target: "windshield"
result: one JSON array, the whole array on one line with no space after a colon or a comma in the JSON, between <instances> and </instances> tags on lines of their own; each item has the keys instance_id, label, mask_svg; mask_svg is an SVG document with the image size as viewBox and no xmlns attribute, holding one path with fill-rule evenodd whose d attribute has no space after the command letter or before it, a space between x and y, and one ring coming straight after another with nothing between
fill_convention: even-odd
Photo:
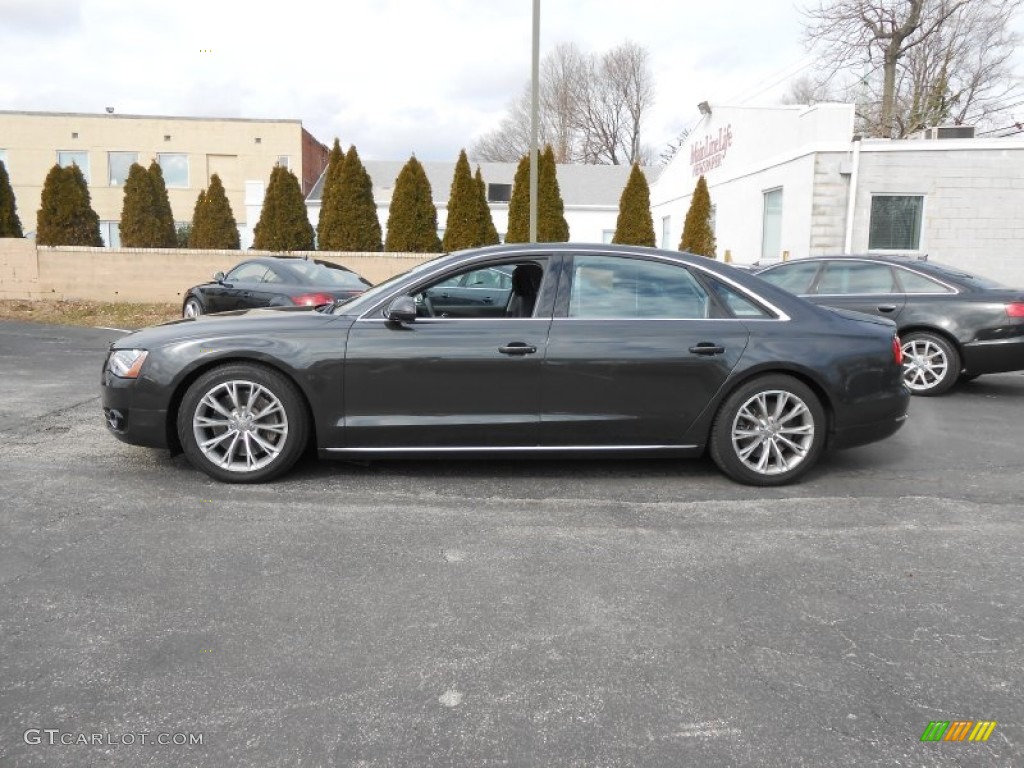
<instances>
[{"instance_id":1,"label":"windshield","mask_svg":"<svg viewBox=\"0 0 1024 768\"><path fill-rule=\"evenodd\" d=\"M450 257L450 254L443 254L430 260L420 263L405 271L388 279L368 290L356 298L336 307L333 311L347 313L355 311L360 312L377 301L380 296L385 294L392 289L395 284L407 277L429 269L444 260Z\"/></svg>"}]
</instances>

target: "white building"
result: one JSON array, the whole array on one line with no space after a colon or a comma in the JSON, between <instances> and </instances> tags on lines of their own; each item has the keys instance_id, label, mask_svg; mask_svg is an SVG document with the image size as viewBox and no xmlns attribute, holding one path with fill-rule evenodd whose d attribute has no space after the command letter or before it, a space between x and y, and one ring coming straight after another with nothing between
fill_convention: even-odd
<instances>
[{"instance_id":1,"label":"white building","mask_svg":"<svg viewBox=\"0 0 1024 768\"><path fill-rule=\"evenodd\" d=\"M932 130L920 138L897 140L855 138L853 105L823 104L814 106L732 107L713 105L651 187L652 209L660 246L677 248L693 190L701 173L706 177L712 202L719 259L728 251L734 263L768 262L829 253L897 253L921 255L1016 286L1024 286L1024 139L974 137L970 128Z\"/></svg>"},{"instance_id":2,"label":"white building","mask_svg":"<svg viewBox=\"0 0 1024 768\"><path fill-rule=\"evenodd\" d=\"M631 171L631 165L558 165L556 173L571 241L593 243L610 242L615 230L620 199ZM517 163L470 163L474 176L478 165L487 187L488 201L494 223L502 242L508 227L508 207ZM398 175L407 161L363 161L364 166L373 183L373 193L382 230L385 234L391 198ZM422 162L438 212L439 235L443 237L447 216L447 208L456 162ZM325 172L307 197L307 209L310 220L315 227L319 219ZM659 169L644 169L649 183L656 177Z\"/></svg>"}]
</instances>

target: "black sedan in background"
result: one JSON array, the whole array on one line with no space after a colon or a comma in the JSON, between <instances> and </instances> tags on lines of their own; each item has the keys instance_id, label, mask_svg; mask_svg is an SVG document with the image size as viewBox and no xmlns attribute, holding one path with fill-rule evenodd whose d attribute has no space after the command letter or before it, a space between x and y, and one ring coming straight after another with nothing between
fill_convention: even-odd
<instances>
[{"instance_id":1,"label":"black sedan in background","mask_svg":"<svg viewBox=\"0 0 1024 768\"><path fill-rule=\"evenodd\" d=\"M827 256L803 258L764 268L756 274L773 284L822 305L850 309L890 318L897 324L903 346L905 383L915 395L937 395L948 391L958 379L970 379L983 374L1024 370L1024 290L1013 290L958 269L923 260L904 257L871 255L867 256Z\"/></svg>"},{"instance_id":2,"label":"black sedan in background","mask_svg":"<svg viewBox=\"0 0 1024 768\"><path fill-rule=\"evenodd\" d=\"M726 474L740 482L768 486L795 481L812 467L826 448L852 446L883 439L901 428L910 397L901 377L901 350L892 321L818 307L749 274L699 256L631 246L540 244L491 247L445 255L381 284L349 302L301 311L262 310L186 319L129 334L112 344L103 367L103 409L109 430L127 443L184 451L191 462L214 478L230 482L266 481L285 472L313 441L321 457L485 456L700 455L706 451ZM451 301L453 288L486 292L491 301Z\"/></svg>"},{"instance_id":3,"label":"black sedan in background","mask_svg":"<svg viewBox=\"0 0 1024 768\"><path fill-rule=\"evenodd\" d=\"M274 306L314 306L351 298L367 290L372 284L351 270L331 262L294 257L259 257L246 260L234 267L226 275L218 271L213 281L196 286L188 290L184 298L182 313L186 318L209 313Z\"/></svg>"}]
</instances>

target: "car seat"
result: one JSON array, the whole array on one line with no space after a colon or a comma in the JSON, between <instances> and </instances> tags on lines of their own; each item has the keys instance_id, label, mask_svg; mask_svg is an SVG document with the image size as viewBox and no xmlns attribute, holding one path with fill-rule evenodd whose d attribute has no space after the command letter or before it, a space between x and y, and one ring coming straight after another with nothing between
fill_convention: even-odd
<instances>
[{"instance_id":1,"label":"car seat","mask_svg":"<svg viewBox=\"0 0 1024 768\"><path fill-rule=\"evenodd\" d=\"M506 309L506 317L532 317L544 271L538 264L521 264L516 267L512 274L512 281L511 298Z\"/></svg>"}]
</instances>

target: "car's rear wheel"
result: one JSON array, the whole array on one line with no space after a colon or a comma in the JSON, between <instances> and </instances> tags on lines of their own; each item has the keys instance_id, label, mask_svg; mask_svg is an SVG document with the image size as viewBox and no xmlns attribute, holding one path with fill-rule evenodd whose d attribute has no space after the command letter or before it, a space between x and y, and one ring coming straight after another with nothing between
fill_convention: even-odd
<instances>
[{"instance_id":1,"label":"car's rear wheel","mask_svg":"<svg viewBox=\"0 0 1024 768\"><path fill-rule=\"evenodd\" d=\"M187 390L177 416L178 435L184 452L192 464L214 478L225 482L242 483L262 482L278 477L292 467L305 448L309 429L309 420L302 396L294 384L279 372L261 365L242 363L221 366L201 375Z\"/></svg>"},{"instance_id":2,"label":"car's rear wheel","mask_svg":"<svg viewBox=\"0 0 1024 768\"><path fill-rule=\"evenodd\" d=\"M185 318L196 317L203 314L204 311L201 303L196 297L189 297L185 302L183 308L183 317Z\"/></svg>"},{"instance_id":3,"label":"car's rear wheel","mask_svg":"<svg viewBox=\"0 0 1024 768\"><path fill-rule=\"evenodd\" d=\"M725 474L742 483L759 486L776 486L793 482L814 466L824 448L826 433L826 415L820 400L810 388L791 376L776 374L757 378L741 386L726 399L718 411L712 427L709 449L713 460Z\"/></svg>"},{"instance_id":4,"label":"car's rear wheel","mask_svg":"<svg viewBox=\"0 0 1024 768\"><path fill-rule=\"evenodd\" d=\"M961 366L959 354L953 344L940 335L926 332L912 332L902 338L903 368L904 382L914 395L928 396L939 395L949 390L957 380Z\"/></svg>"}]
</instances>

